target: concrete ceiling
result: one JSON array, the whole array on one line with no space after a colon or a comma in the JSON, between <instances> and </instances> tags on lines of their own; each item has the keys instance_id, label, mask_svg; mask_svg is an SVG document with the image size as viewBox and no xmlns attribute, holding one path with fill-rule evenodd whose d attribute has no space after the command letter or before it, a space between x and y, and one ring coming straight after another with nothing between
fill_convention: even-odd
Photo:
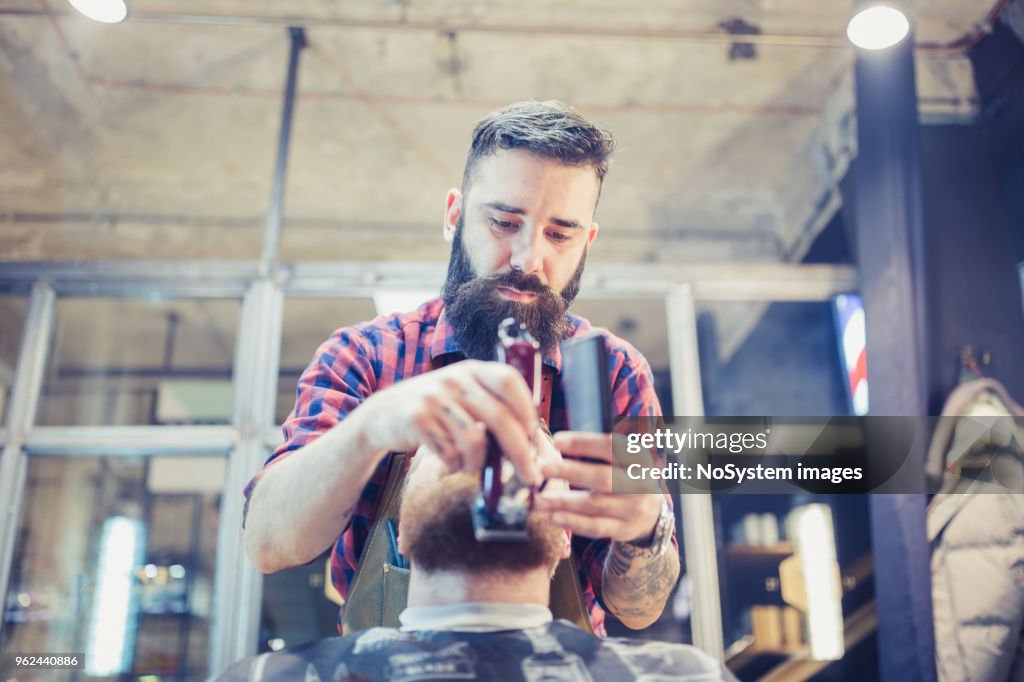
<instances>
[{"instance_id":1,"label":"concrete ceiling","mask_svg":"<svg viewBox=\"0 0 1024 682\"><path fill-rule=\"evenodd\" d=\"M834 185L852 154L852 50L843 37L848 0L653 0L640 5L602 0L484 0L326 1L225 0L201 5L182 1L137 0L127 23L109 27L78 17L60 0L1 0L0 7L0 256L2 260L258 258L269 198L291 24L306 25L310 48L303 53L287 192L282 257L287 260L443 260L447 254L439 233L443 193L459 181L472 122L496 106L518 99L562 99L613 131L620 148L598 214L603 229L593 255L604 262L796 260L839 205ZM923 113L953 116L970 114L975 103L970 66L958 50L921 50L918 71ZM974 33L995 0L917 0L907 3L918 24L918 43L945 44ZM736 19L762 32L751 59L730 59L732 39L721 25Z\"/></svg>"},{"instance_id":2,"label":"concrete ceiling","mask_svg":"<svg viewBox=\"0 0 1024 682\"><path fill-rule=\"evenodd\" d=\"M619 148L597 216L603 227L590 262L796 262L841 204L836 185L855 153L852 80L853 50L843 37L849 0L646 0L643 4L594 0L375 0L221 0L200 5L182 0L137 0L127 23L100 25L75 14L62 0L0 0L0 260L253 259L259 257L270 193L288 49L287 25L305 25L310 46L302 55L281 248L283 260L446 260L440 225L444 192L458 184L474 120L511 100L556 98L571 104L615 133ZM63 302L50 378L61 368L152 368L164 365L168 314L179 319L178 345L169 363L176 369L228 369L234 342L237 303L183 301L154 306L124 302ZM972 73L962 49L938 49L977 33L997 0L911 0L905 4L917 23L917 67L922 116L966 121L977 109ZM294 300L286 303L281 410L287 410L296 372L334 327L373 316L369 299ZM628 337L660 368L668 367L665 320L661 301L579 301L575 311ZM10 384L24 310L24 299L0 299L0 383ZM735 346L758 315L747 311L731 333L728 349ZM761 32L737 49L724 24ZM1024 0L1014 0L1006 14L1020 13Z\"/></svg>"}]
</instances>

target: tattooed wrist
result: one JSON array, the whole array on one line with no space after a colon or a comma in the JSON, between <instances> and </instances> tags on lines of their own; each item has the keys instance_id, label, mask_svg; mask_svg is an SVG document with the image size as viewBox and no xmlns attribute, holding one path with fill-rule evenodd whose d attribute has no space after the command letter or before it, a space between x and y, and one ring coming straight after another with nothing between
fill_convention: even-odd
<instances>
[{"instance_id":1,"label":"tattooed wrist","mask_svg":"<svg viewBox=\"0 0 1024 682\"><path fill-rule=\"evenodd\" d=\"M648 561L652 560L660 554L660 548L652 543L642 544L631 542L624 542L612 541L610 549L610 556L616 556L631 564L636 559Z\"/></svg>"},{"instance_id":2,"label":"tattooed wrist","mask_svg":"<svg viewBox=\"0 0 1024 682\"><path fill-rule=\"evenodd\" d=\"M648 558L664 553L672 545L671 541L674 534L674 515L672 509L666 502L662 501L660 513L649 535L621 544L628 546L628 550L638 553L642 550L650 550Z\"/></svg>"},{"instance_id":3,"label":"tattooed wrist","mask_svg":"<svg viewBox=\"0 0 1024 682\"><path fill-rule=\"evenodd\" d=\"M646 559L651 549L631 548L625 543L612 543L604 569L603 598L612 613L621 619L626 617L635 621L629 627L645 627L644 622L651 622L660 615L677 580L680 569L678 557L674 552L665 552Z\"/></svg>"}]
</instances>

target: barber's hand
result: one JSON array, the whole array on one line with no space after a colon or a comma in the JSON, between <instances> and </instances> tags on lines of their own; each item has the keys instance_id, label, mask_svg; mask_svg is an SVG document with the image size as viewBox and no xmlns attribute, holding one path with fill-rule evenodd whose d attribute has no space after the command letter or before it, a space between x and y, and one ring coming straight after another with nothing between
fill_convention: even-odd
<instances>
[{"instance_id":1,"label":"barber's hand","mask_svg":"<svg viewBox=\"0 0 1024 682\"><path fill-rule=\"evenodd\" d=\"M529 389L521 374L512 367L501 363L467 360L398 383L371 396L356 412L363 410L368 442L372 448L396 451L412 451L425 444L440 457L450 469L478 471L482 468L486 449L486 432L490 430L524 482L533 483L541 479L534 458L534 438L538 428L538 420Z\"/></svg>"},{"instance_id":2,"label":"barber's hand","mask_svg":"<svg viewBox=\"0 0 1024 682\"><path fill-rule=\"evenodd\" d=\"M660 514L664 496L659 492L623 492L629 490L651 490L657 486L638 487L615 461L613 454L613 435L566 431L554 435L554 445L566 457L588 457L598 462L584 462L571 459L549 459L544 462L541 473L547 478L563 479L571 486L582 490L553 490L550 485L535 499L535 510L549 512L552 522L578 534L593 538L610 538L616 541L644 544L651 537Z\"/></svg>"}]
</instances>

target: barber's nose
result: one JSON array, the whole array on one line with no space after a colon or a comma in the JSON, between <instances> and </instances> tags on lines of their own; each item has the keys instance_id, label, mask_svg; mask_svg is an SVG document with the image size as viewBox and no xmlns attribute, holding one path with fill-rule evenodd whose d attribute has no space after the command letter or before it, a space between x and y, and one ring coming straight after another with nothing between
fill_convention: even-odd
<instances>
[{"instance_id":1,"label":"barber's nose","mask_svg":"<svg viewBox=\"0 0 1024 682\"><path fill-rule=\"evenodd\" d=\"M542 247L539 236L534 234L530 231L523 231L513 248L509 263L513 269L519 270L526 274L533 274L541 271L543 262L542 253Z\"/></svg>"}]
</instances>

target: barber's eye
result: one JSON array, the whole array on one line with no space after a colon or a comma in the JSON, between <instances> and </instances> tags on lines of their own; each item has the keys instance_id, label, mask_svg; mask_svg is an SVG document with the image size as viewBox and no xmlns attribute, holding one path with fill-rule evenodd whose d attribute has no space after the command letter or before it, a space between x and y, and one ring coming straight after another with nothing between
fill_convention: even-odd
<instances>
[{"instance_id":1,"label":"barber's eye","mask_svg":"<svg viewBox=\"0 0 1024 682\"><path fill-rule=\"evenodd\" d=\"M571 235L565 233L559 232L549 232L549 238L556 242L565 242L571 240Z\"/></svg>"},{"instance_id":2,"label":"barber's eye","mask_svg":"<svg viewBox=\"0 0 1024 682\"><path fill-rule=\"evenodd\" d=\"M510 221L505 221L499 220L495 218L490 218L490 223L494 226L504 230L508 230L517 228L519 226L515 223Z\"/></svg>"}]
</instances>

